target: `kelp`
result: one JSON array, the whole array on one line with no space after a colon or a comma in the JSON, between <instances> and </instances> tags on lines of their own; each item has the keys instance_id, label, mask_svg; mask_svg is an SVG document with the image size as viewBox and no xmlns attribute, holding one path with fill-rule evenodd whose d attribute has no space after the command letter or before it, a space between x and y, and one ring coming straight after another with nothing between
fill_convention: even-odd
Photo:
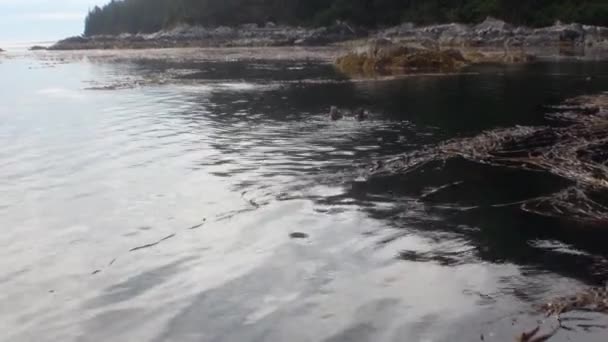
<instances>
[{"instance_id":1,"label":"kelp","mask_svg":"<svg viewBox=\"0 0 608 342\"><path fill-rule=\"evenodd\" d=\"M608 223L608 92L592 96L583 96L569 100L560 106L552 107L552 112L547 114L550 124L538 127L522 126L491 130L469 138L453 139L442 143L386 160L378 161L368 170L371 176L408 173L432 162L460 158L474 162L493 166L548 173L571 182L573 186L552 195L529 199L520 204L522 210L546 216L567 218L572 220L596 223Z\"/></svg>"},{"instance_id":2,"label":"kelp","mask_svg":"<svg viewBox=\"0 0 608 342\"><path fill-rule=\"evenodd\" d=\"M593 287L584 290L574 295L555 298L544 304L540 308L548 317L554 315L559 318L566 313L577 312L594 312L608 314L608 289Z\"/></svg>"}]
</instances>

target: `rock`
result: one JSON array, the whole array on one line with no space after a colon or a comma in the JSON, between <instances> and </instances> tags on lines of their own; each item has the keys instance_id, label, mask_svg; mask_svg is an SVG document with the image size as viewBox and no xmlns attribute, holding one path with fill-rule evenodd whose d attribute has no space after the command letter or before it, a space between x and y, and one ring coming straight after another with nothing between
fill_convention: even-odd
<instances>
[{"instance_id":1,"label":"rock","mask_svg":"<svg viewBox=\"0 0 608 342\"><path fill-rule=\"evenodd\" d=\"M361 108L359 108L354 111L355 118L358 122L364 121L367 119L368 115L367 111Z\"/></svg>"},{"instance_id":2,"label":"rock","mask_svg":"<svg viewBox=\"0 0 608 342\"><path fill-rule=\"evenodd\" d=\"M436 25L424 27L419 29L420 33L421 33L431 39L438 40L442 37L455 37L464 35L470 31L470 27L468 25L456 23L446 24Z\"/></svg>"},{"instance_id":3,"label":"rock","mask_svg":"<svg viewBox=\"0 0 608 342\"><path fill-rule=\"evenodd\" d=\"M528 46L536 48L542 47L587 46L596 46L602 48L608 48L608 28L589 26L585 26L578 24L565 24L561 22L557 22L552 26L533 29L524 26L516 27L496 18L488 17L483 22L473 26L456 23L416 27L408 23L382 30L375 35L379 38L389 38L397 41L422 44L429 47L447 46L458 47L482 47L501 48L505 46Z\"/></svg>"},{"instance_id":4,"label":"rock","mask_svg":"<svg viewBox=\"0 0 608 342\"><path fill-rule=\"evenodd\" d=\"M350 40L367 36L368 32L359 28L354 27L342 22L338 22L330 27L322 27L312 30L304 37L294 39L295 45L316 46L329 44L330 43L340 42Z\"/></svg>"},{"instance_id":5,"label":"rock","mask_svg":"<svg viewBox=\"0 0 608 342\"><path fill-rule=\"evenodd\" d=\"M383 37L389 38L391 37L402 36L406 34L410 34L414 31L415 27L415 24L408 22L406 22L394 27L385 30L381 32L380 36Z\"/></svg>"},{"instance_id":6,"label":"rock","mask_svg":"<svg viewBox=\"0 0 608 342\"><path fill-rule=\"evenodd\" d=\"M73 37L62 40L50 48L54 50L92 49L153 48L180 47L201 47L234 46L244 47L257 46L326 45L332 43L364 37L368 32L341 22L329 27L308 28L285 26L270 24L260 27L256 24L246 24L236 27L221 26L213 28L198 26L178 25L169 30L165 30L149 34L123 34L115 36L102 35L87 37Z\"/></svg>"},{"instance_id":7,"label":"rock","mask_svg":"<svg viewBox=\"0 0 608 342\"><path fill-rule=\"evenodd\" d=\"M467 41L471 41L472 36L472 32L469 26L461 24L451 24L443 29L437 40L439 44L444 45L456 46L459 45L466 45Z\"/></svg>"},{"instance_id":8,"label":"rock","mask_svg":"<svg viewBox=\"0 0 608 342\"><path fill-rule=\"evenodd\" d=\"M31 47L27 50L31 51L34 51L47 50L47 48L42 46L35 45Z\"/></svg>"},{"instance_id":9,"label":"rock","mask_svg":"<svg viewBox=\"0 0 608 342\"><path fill-rule=\"evenodd\" d=\"M513 30L512 26L501 20L488 16L483 22L475 26L474 29L477 32L483 33L484 32L509 32Z\"/></svg>"},{"instance_id":10,"label":"rock","mask_svg":"<svg viewBox=\"0 0 608 342\"><path fill-rule=\"evenodd\" d=\"M572 43L576 44L584 42L585 32L581 24L574 23L574 24L559 26L556 28L560 34L560 43Z\"/></svg>"},{"instance_id":11,"label":"rock","mask_svg":"<svg viewBox=\"0 0 608 342\"><path fill-rule=\"evenodd\" d=\"M336 106L332 106L330 109L329 116L330 120L335 121L342 119L343 115Z\"/></svg>"},{"instance_id":12,"label":"rock","mask_svg":"<svg viewBox=\"0 0 608 342\"><path fill-rule=\"evenodd\" d=\"M484 21L473 28L472 37L472 45L479 46L484 45L497 46L504 45L506 41L511 39L514 34L514 28L510 25L503 21L492 17L487 17Z\"/></svg>"},{"instance_id":13,"label":"rock","mask_svg":"<svg viewBox=\"0 0 608 342\"><path fill-rule=\"evenodd\" d=\"M356 54L374 58L377 59L391 58L393 56L408 53L411 49L406 46L394 43L390 40L386 39L375 39L368 42L367 44L355 49L354 52Z\"/></svg>"},{"instance_id":14,"label":"rock","mask_svg":"<svg viewBox=\"0 0 608 342\"><path fill-rule=\"evenodd\" d=\"M0 53L6 51L1 48L0 49Z\"/></svg>"},{"instance_id":15,"label":"rock","mask_svg":"<svg viewBox=\"0 0 608 342\"><path fill-rule=\"evenodd\" d=\"M243 47L264 46L320 46L369 37L371 32L379 45L383 40L392 41L411 46L425 47L431 50L438 50L440 46L463 48L474 47L502 48L506 46L541 47L588 46L608 48L608 28L575 24L564 24L559 22L552 26L534 29L523 27L515 27L499 19L489 17L477 25L454 23L418 27L408 22L382 30L368 31L341 21L326 27L308 28L277 25L275 21L269 19L265 25L247 24L235 27L222 26L213 28L199 26L177 25L171 29L149 34L123 34L114 36L104 35L88 37L79 36L65 39L52 46L52 50L138 48L198 47L235 46Z\"/></svg>"},{"instance_id":16,"label":"rock","mask_svg":"<svg viewBox=\"0 0 608 342\"><path fill-rule=\"evenodd\" d=\"M240 28L244 30L254 30L258 29L258 25L254 23L248 23L246 24L242 24Z\"/></svg>"},{"instance_id":17,"label":"rock","mask_svg":"<svg viewBox=\"0 0 608 342\"><path fill-rule=\"evenodd\" d=\"M525 45L530 46L557 46L565 44L574 45L583 45L586 35L582 25L578 24L569 24L567 25L558 25L536 29L534 30L528 35L524 37Z\"/></svg>"},{"instance_id":18,"label":"rock","mask_svg":"<svg viewBox=\"0 0 608 342\"><path fill-rule=\"evenodd\" d=\"M337 59L336 64L340 70L348 74L399 73L422 72L451 72L459 69L468 64L466 60L460 52L456 50L442 50L428 49L401 44L396 44L384 39L380 40L375 40L364 46L357 48L351 52Z\"/></svg>"},{"instance_id":19,"label":"rock","mask_svg":"<svg viewBox=\"0 0 608 342\"><path fill-rule=\"evenodd\" d=\"M58 42L48 49L59 50L72 50L87 49L94 48L92 39L86 37L80 36L76 36L72 37L69 37Z\"/></svg>"},{"instance_id":20,"label":"rock","mask_svg":"<svg viewBox=\"0 0 608 342\"><path fill-rule=\"evenodd\" d=\"M406 43L395 43L387 39L374 39L365 44L355 48L350 52L336 59L336 66L343 72L350 75L366 75L412 73L421 72L455 72L468 65L485 63L504 64L514 64L525 63L535 60L535 56L527 53L521 48L509 48L509 42L516 38L509 38L504 42L506 46L495 49L481 49L468 47L459 49L450 48L442 49L438 46L430 48Z\"/></svg>"},{"instance_id":21,"label":"rock","mask_svg":"<svg viewBox=\"0 0 608 342\"><path fill-rule=\"evenodd\" d=\"M582 26L585 33L585 40L584 42L585 46L598 47L603 47L608 48L608 28L604 27L592 26Z\"/></svg>"},{"instance_id":22,"label":"rock","mask_svg":"<svg viewBox=\"0 0 608 342\"><path fill-rule=\"evenodd\" d=\"M467 61L472 64L519 64L531 62L537 59L534 55L528 54L524 51L519 49L512 51L503 51L499 50L495 51L488 51L470 50L465 52L464 56Z\"/></svg>"}]
</instances>

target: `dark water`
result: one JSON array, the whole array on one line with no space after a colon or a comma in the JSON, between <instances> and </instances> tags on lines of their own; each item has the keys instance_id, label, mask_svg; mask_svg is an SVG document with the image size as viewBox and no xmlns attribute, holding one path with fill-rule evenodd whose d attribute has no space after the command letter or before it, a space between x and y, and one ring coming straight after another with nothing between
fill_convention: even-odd
<instances>
[{"instance_id":1,"label":"dark water","mask_svg":"<svg viewBox=\"0 0 608 342\"><path fill-rule=\"evenodd\" d=\"M328 65L310 62L202 62L126 59L119 62L51 55L14 55L0 59L0 318L1 341L480 341L512 341L514 336L541 323L546 330L557 323L536 313L534 306L554 296L569 294L587 285L603 285L608 275L608 230L525 214L515 206L493 206L551 193L569 184L546 175L494 168L458 161L429 167L407 175L365 180L362 170L373 160L494 127L542 124L546 106L576 95L608 90L608 64L600 62L547 62L525 66L473 68L460 75L425 75L393 80L348 82ZM585 324L560 331L554 341L606 341L608 331L595 326L608 323L603 317L578 314ZM330 106L369 109L372 118L361 123L349 119L331 123L324 116ZM455 185L422 200L420 196L446 184ZM305 239L289 238L295 232L307 234Z\"/></svg>"}]
</instances>

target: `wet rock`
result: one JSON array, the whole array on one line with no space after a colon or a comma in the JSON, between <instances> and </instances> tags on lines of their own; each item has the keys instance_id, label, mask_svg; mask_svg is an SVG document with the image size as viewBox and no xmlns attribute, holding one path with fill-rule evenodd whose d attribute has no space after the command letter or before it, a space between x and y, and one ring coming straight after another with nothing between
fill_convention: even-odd
<instances>
[{"instance_id":1,"label":"wet rock","mask_svg":"<svg viewBox=\"0 0 608 342\"><path fill-rule=\"evenodd\" d=\"M290 234L289 237L293 239L305 239L309 237L309 235L305 233L301 232L294 232Z\"/></svg>"}]
</instances>

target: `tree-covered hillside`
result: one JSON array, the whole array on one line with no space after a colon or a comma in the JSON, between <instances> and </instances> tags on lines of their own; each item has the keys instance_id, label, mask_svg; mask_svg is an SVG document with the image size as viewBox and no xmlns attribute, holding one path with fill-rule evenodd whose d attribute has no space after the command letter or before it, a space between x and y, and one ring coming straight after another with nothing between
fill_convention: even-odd
<instances>
[{"instance_id":1,"label":"tree-covered hillside","mask_svg":"<svg viewBox=\"0 0 608 342\"><path fill-rule=\"evenodd\" d=\"M114 0L102 7L95 7L86 18L85 35L149 32L153 32L182 23L194 24L206 26L231 25L246 23L261 23L272 21L280 24L305 25L327 25L339 19L360 25L372 27L391 25L403 21L410 21L423 24L453 21L468 22L480 21L487 16L495 16L511 23L535 26L548 25L557 20L608 26L608 0Z\"/></svg>"}]
</instances>

